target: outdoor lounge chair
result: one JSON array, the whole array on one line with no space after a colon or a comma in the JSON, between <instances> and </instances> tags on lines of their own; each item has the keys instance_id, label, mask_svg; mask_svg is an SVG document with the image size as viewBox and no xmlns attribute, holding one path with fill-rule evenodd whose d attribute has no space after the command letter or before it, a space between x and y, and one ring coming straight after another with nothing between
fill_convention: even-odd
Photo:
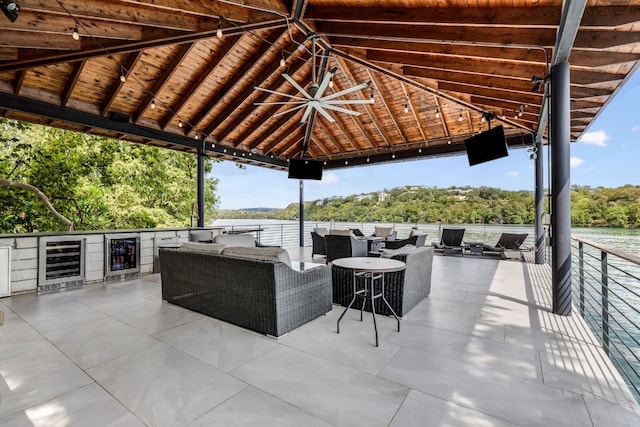
<instances>
[{"instance_id":1,"label":"outdoor lounge chair","mask_svg":"<svg viewBox=\"0 0 640 427\"><path fill-rule=\"evenodd\" d=\"M311 231L312 243L312 257L315 255L326 255L325 237L315 231Z\"/></svg>"},{"instance_id":2,"label":"outdoor lounge chair","mask_svg":"<svg viewBox=\"0 0 640 427\"><path fill-rule=\"evenodd\" d=\"M507 259L505 254L505 250L520 250L524 241L527 239L528 233L521 234L507 233L502 233L497 244L494 246L483 244L482 249L482 253L498 253L502 259Z\"/></svg>"},{"instance_id":3,"label":"outdoor lounge chair","mask_svg":"<svg viewBox=\"0 0 640 427\"><path fill-rule=\"evenodd\" d=\"M464 238L465 228L443 228L440 242L432 242L432 246L437 249L442 250L444 255L451 254L459 253L464 255L463 236Z\"/></svg>"},{"instance_id":4,"label":"outdoor lounge chair","mask_svg":"<svg viewBox=\"0 0 640 427\"><path fill-rule=\"evenodd\" d=\"M359 240L352 236L330 235L325 235L326 253L326 262L327 264L336 259L348 257L366 257L368 253L368 245L367 240Z\"/></svg>"},{"instance_id":5,"label":"outdoor lounge chair","mask_svg":"<svg viewBox=\"0 0 640 427\"><path fill-rule=\"evenodd\" d=\"M425 245L427 234L417 234L406 239L392 240L384 242L384 249L397 249L409 244L417 247L421 247Z\"/></svg>"}]
</instances>

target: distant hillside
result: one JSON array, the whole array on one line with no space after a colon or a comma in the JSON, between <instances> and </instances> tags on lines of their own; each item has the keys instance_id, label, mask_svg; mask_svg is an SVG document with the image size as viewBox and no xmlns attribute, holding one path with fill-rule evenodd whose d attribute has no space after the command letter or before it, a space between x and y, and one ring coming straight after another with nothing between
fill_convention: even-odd
<instances>
[{"instance_id":1,"label":"distant hillside","mask_svg":"<svg viewBox=\"0 0 640 427\"><path fill-rule=\"evenodd\" d=\"M534 195L532 191L510 191L487 187L454 187L442 189L413 186L406 186L371 193L329 198L305 202L305 219L311 221L380 222L433 223L441 221L447 223L527 224L534 224ZM572 187L572 225L577 226L597 226L627 228L640 227L640 186L627 185L619 188L596 188L576 186ZM276 219L286 220L298 217L298 203L292 203L287 208L264 210L260 208L218 212L218 218Z\"/></svg>"}]
</instances>

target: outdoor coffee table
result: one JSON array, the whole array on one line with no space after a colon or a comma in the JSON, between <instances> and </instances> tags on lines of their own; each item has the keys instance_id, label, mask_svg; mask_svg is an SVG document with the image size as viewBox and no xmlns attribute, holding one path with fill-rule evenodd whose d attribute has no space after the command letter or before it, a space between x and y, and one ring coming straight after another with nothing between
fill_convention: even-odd
<instances>
[{"instance_id":1,"label":"outdoor coffee table","mask_svg":"<svg viewBox=\"0 0 640 427\"><path fill-rule=\"evenodd\" d=\"M402 271L405 267L405 263L401 261L385 258L363 257L351 257L337 259L331 262L336 266L353 270L353 297L351 301L340 317L337 322L337 333L339 333L339 323L358 297L363 299L360 316L360 320L363 321L363 312L367 299L371 305L375 332L376 346L379 345L376 319L375 314L375 299L381 297L397 321L397 330L400 331L400 320L391 306L384 296L384 274L388 272ZM359 278L364 278L364 287L359 289L357 283ZM380 291L376 294L375 289L376 280L380 282Z\"/></svg>"}]
</instances>

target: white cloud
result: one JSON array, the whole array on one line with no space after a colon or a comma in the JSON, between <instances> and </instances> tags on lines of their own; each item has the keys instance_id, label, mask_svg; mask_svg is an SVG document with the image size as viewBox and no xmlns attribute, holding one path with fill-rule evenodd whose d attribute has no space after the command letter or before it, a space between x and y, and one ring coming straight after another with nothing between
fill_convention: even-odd
<instances>
[{"instance_id":1,"label":"white cloud","mask_svg":"<svg viewBox=\"0 0 640 427\"><path fill-rule=\"evenodd\" d=\"M640 125L637 125L633 127L632 130L634 132L640 131Z\"/></svg>"},{"instance_id":2,"label":"white cloud","mask_svg":"<svg viewBox=\"0 0 640 427\"><path fill-rule=\"evenodd\" d=\"M521 173L517 170L513 170L515 171L511 171L507 172L507 175L511 177L518 177L520 174Z\"/></svg>"},{"instance_id":3,"label":"white cloud","mask_svg":"<svg viewBox=\"0 0 640 427\"><path fill-rule=\"evenodd\" d=\"M586 144L599 146L602 147L608 146L606 142L612 137L609 137L604 130L597 131L585 133L583 137L578 140L578 142L582 142Z\"/></svg>"},{"instance_id":4,"label":"white cloud","mask_svg":"<svg viewBox=\"0 0 640 427\"><path fill-rule=\"evenodd\" d=\"M577 157L571 157L570 160L570 166L571 168L575 168L578 167L584 163L584 159Z\"/></svg>"},{"instance_id":5,"label":"white cloud","mask_svg":"<svg viewBox=\"0 0 640 427\"><path fill-rule=\"evenodd\" d=\"M337 183L339 180L338 176L334 173L329 173L327 174L323 174L323 176L321 182L322 184L326 184L328 185Z\"/></svg>"}]
</instances>

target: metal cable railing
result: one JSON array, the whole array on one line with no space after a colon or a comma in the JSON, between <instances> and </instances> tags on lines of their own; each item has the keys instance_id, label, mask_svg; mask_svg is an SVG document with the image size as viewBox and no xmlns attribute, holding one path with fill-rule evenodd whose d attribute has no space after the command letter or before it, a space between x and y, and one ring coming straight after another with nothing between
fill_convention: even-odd
<instances>
[{"instance_id":1,"label":"metal cable railing","mask_svg":"<svg viewBox=\"0 0 640 427\"><path fill-rule=\"evenodd\" d=\"M640 258L594 242L579 238L572 238L575 244L572 252L574 259L573 263L574 285L577 289L578 299L575 303L581 315L599 339L605 351L639 400L640 399L640 310L638 306L640 301Z\"/></svg>"}]
</instances>

